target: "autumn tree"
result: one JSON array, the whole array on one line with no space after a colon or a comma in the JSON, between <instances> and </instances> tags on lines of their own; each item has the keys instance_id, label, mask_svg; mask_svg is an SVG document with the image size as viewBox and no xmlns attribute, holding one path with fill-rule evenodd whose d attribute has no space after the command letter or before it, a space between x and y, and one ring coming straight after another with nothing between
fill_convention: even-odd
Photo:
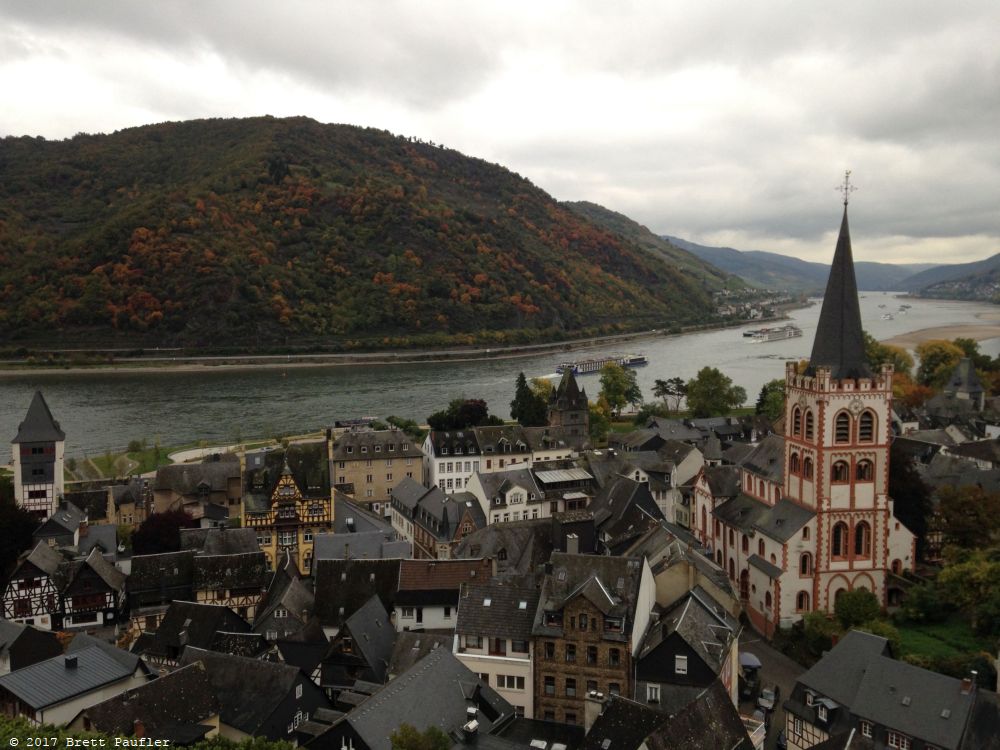
<instances>
[{"instance_id":1,"label":"autumn tree","mask_svg":"<svg viewBox=\"0 0 1000 750\"><path fill-rule=\"evenodd\" d=\"M775 378L762 386L755 407L755 414L763 415L772 421L778 420L784 414L785 396L785 380Z\"/></svg>"},{"instance_id":2,"label":"autumn tree","mask_svg":"<svg viewBox=\"0 0 1000 750\"><path fill-rule=\"evenodd\" d=\"M155 554L180 551L180 530L184 528L192 528L197 526L197 520L182 510L178 509L152 514L138 527L132 535L132 550L135 555Z\"/></svg>"},{"instance_id":3,"label":"autumn tree","mask_svg":"<svg viewBox=\"0 0 1000 750\"><path fill-rule=\"evenodd\" d=\"M654 383L653 392L654 396L663 400L666 405L670 408L672 402L672 410L675 412L679 411L681 401L683 400L687 392L687 385L683 379L675 376L666 380L656 379Z\"/></svg>"},{"instance_id":4,"label":"autumn tree","mask_svg":"<svg viewBox=\"0 0 1000 750\"><path fill-rule=\"evenodd\" d=\"M393 750L449 750L453 743L447 734L436 726L430 725L422 732L412 725L404 723L395 731L391 733L389 739Z\"/></svg>"},{"instance_id":5,"label":"autumn tree","mask_svg":"<svg viewBox=\"0 0 1000 750\"><path fill-rule=\"evenodd\" d=\"M865 352L868 362L873 371L877 372L886 363L892 364L895 372L909 375L914 365L914 360L907 350L901 347L881 343L868 333L864 331Z\"/></svg>"},{"instance_id":6,"label":"autumn tree","mask_svg":"<svg viewBox=\"0 0 1000 750\"><path fill-rule=\"evenodd\" d=\"M594 443L604 443L610 430L611 420L611 408L606 399L602 396L595 402L589 403L589 436Z\"/></svg>"},{"instance_id":7,"label":"autumn tree","mask_svg":"<svg viewBox=\"0 0 1000 750\"><path fill-rule=\"evenodd\" d=\"M995 543L1000 529L1000 493L987 491L975 484L957 487L944 486L938 490L939 500L937 518L937 523L945 539L945 543L959 546L966 549L983 548Z\"/></svg>"},{"instance_id":8,"label":"autumn tree","mask_svg":"<svg viewBox=\"0 0 1000 750\"><path fill-rule=\"evenodd\" d=\"M965 355L964 351L953 343L943 340L930 340L917 345L915 352L920 361L916 377L918 384L937 387L942 385L958 363Z\"/></svg>"},{"instance_id":9,"label":"autumn tree","mask_svg":"<svg viewBox=\"0 0 1000 750\"><path fill-rule=\"evenodd\" d=\"M611 408L612 415L616 417L620 415L622 408L627 404L634 406L642 402L642 394L636 379L636 373L612 362L602 367L600 380L601 386L600 394L607 402Z\"/></svg>"},{"instance_id":10,"label":"autumn tree","mask_svg":"<svg viewBox=\"0 0 1000 750\"><path fill-rule=\"evenodd\" d=\"M972 628L982 635L1000 635L1000 548L995 547L987 550L955 550L937 579L948 600L971 617Z\"/></svg>"},{"instance_id":11,"label":"autumn tree","mask_svg":"<svg viewBox=\"0 0 1000 750\"><path fill-rule=\"evenodd\" d=\"M743 404L747 398L746 390L741 387L734 385L732 380L716 368L704 367L687 384L687 405L693 417L699 418L713 416L724 415Z\"/></svg>"},{"instance_id":12,"label":"autumn tree","mask_svg":"<svg viewBox=\"0 0 1000 750\"><path fill-rule=\"evenodd\" d=\"M515 388L515 395L510 405L510 413L512 418L516 420L523 426L528 427L545 426L547 422L547 400L543 400L529 385L523 371L517 377Z\"/></svg>"}]
</instances>

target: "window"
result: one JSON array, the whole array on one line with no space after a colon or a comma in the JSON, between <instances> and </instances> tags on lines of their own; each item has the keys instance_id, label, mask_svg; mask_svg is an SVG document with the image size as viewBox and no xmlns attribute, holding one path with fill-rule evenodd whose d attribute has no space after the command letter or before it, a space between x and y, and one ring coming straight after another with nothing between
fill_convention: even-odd
<instances>
[{"instance_id":1,"label":"window","mask_svg":"<svg viewBox=\"0 0 1000 750\"><path fill-rule=\"evenodd\" d=\"M797 593L796 604L797 611L805 612L810 610L810 598L808 593L804 591Z\"/></svg>"},{"instance_id":2,"label":"window","mask_svg":"<svg viewBox=\"0 0 1000 750\"><path fill-rule=\"evenodd\" d=\"M802 433L802 411L800 407L794 406L792 413L792 434L799 437Z\"/></svg>"},{"instance_id":3,"label":"window","mask_svg":"<svg viewBox=\"0 0 1000 750\"><path fill-rule=\"evenodd\" d=\"M608 691L610 695L620 695L621 690L620 685L621 684L614 682L609 683L609 687Z\"/></svg>"},{"instance_id":4,"label":"window","mask_svg":"<svg viewBox=\"0 0 1000 750\"><path fill-rule=\"evenodd\" d=\"M831 480L835 483L845 483L849 481L849 468L847 462L841 460L834 463L831 470Z\"/></svg>"},{"instance_id":5,"label":"window","mask_svg":"<svg viewBox=\"0 0 1000 750\"><path fill-rule=\"evenodd\" d=\"M443 618L446 619L450 619L451 617L451 607L446 605L443 609Z\"/></svg>"},{"instance_id":6,"label":"window","mask_svg":"<svg viewBox=\"0 0 1000 750\"><path fill-rule=\"evenodd\" d=\"M790 454L789 465L789 469L790 473L794 474L798 474L800 471L800 458L798 452L794 452Z\"/></svg>"},{"instance_id":7,"label":"window","mask_svg":"<svg viewBox=\"0 0 1000 750\"><path fill-rule=\"evenodd\" d=\"M568 711L565 714L565 719L564 723L569 724L577 724L577 713Z\"/></svg>"},{"instance_id":8,"label":"window","mask_svg":"<svg viewBox=\"0 0 1000 750\"><path fill-rule=\"evenodd\" d=\"M854 552L856 557L868 558L871 553L871 529L867 522L862 521L855 526L854 535Z\"/></svg>"},{"instance_id":9,"label":"window","mask_svg":"<svg viewBox=\"0 0 1000 750\"><path fill-rule=\"evenodd\" d=\"M592 665L597 664L598 658L598 650L596 646L587 646L587 663Z\"/></svg>"},{"instance_id":10,"label":"window","mask_svg":"<svg viewBox=\"0 0 1000 750\"><path fill-rule=\"evenodd\" d=\"M582 631L586 631L588 626L588 618L586 614L579 614L579 629Z\"/></svg>"},{"instance_id":11,"label":"window","mask_svg":"<svg viewBox=\"0 0 1000 750\"><path fill-rule=\"evenodd\" d=\"M803 475L805 479L812 479L814 472L814 465L813 461L811 457L806 457L803 462Z\"/></svg>"},{"instance_id":12,"label":"window","mask_svg":"<svg viewBox=\"0 0 1000 750\"><path fill-rule=\"evenodd\" d=\"M545 676L543 680L544 684L544 694L550 696L555 696L555 677L551 676Z\"/></svg>"},{"instance_id":13,"label":"window","mask_svg":"<svg viewBox=\"0 0 1000 750\"><path fill-rule=\"evenodd\" d=\"M891 748L898 748L898 750L910 750L911 746L911 742L910 738L895 731L889 731L888 734L887 745Z\"/></svg>"},{"instance_id":14,"label":"window","mask_svg":"<svg viewBox=\"0 0 1000 750\"><path fill-rule=\"evenodd\" d=\"M849 443L851 430L850 417L846 412L842 412L835 418L835 443Z\"/></svg>"},{"instance_id":15,"label":"window","mask_svg":"<svg viewBox=\"0 0 1000 750\"><path fill-rule=\"evenodd\" d=\"M278 619L288 618L288 610L284 608L277 608L274 612L274 618Z\"/></svg>"},{"instance_id":16,"label":"window","mask_svg":"<svg viewBox=\"0 0 1000 750\"><path fill-rule=\"evenodd\" d=\"M611 648L608 653L609 659L609 665L614 666L620 666L620 650L617 648Z\"/></svg>"},{"instance_id":17,"label":"window","mask_svg":"<svg viewBox=\"0 0 1000 750\"><path fill-rule=\"evenodd\" d=\"M832 538L831 553L834 558L846 558L848 553L848 528L845 522L839 522L834 525L832 532Z\"/></svg>"},{"instance_id":18,"label":"window","mask_svg":"<svg viewBox=\"0 0 1000 750\"><path fill-rule=\"evenodd\" d=\"M812 557L810 552L804 552L800 557L800 576L807 576L812 574Z\"/></svg>"},{"instance_id":19,"label":"window","mask_svg":"<svg viewBox=\"0 0 1000 750\"><path fill-rule=\"evenodd\" d=\"M576 697L576 678L566 678L565 683L565 695L568 697Z\"/></svg>"},{"instance_id":20,"label":"window","mask_svg":"<svg viewBox=\"0 0 1000 750\"><path fill-rule=\"evenodd\" d=\"M297 699L301 698L303 694L303 687L301 684L297 684L299 685L296 685L295 695Z\"/></svg>"},{"instance_id":21,"label":"window","mask_svg":"<svg viewBox=\"0 0 1000 750\"><path fill-rule=\"evenodd\" d=\"M526 640L511 640L511 651L517 653L529 653L529 642Z\"/></svg>"},{"instance_id":22,"label":"window","mask_svg":"<svg viewBox=\"0 0 1000 750\"><path fill-rule=\"evenodd\" d=\"M772 595L770 591L765 592L765 608L769 610L772 606Z\"/></svg>"},{"instance_id":23,"label":"window","mask_svg":"<svg viewBox=\"0 0 1000 750\"><path fill-rule=\"evenodd\" d=\"M793 720L793 726L792 730L793 734L801 736L802 734L802 720L796 716Z\"/></svg>"},{"instance_id":24,"label":"window","mask_svg":"<svg viewBox=\"0 0 1000 750\"><path fill-rule=\"evenodd\" d=\"M660 699L660 685L647 684L646 694L647 692L647 701L651 703L659 703Z\"/></svg>"},{"instance_id":25,"label":"window","mask_svg":"<svg viewBox=\"0 0 1000 750\"><path fill-rule=\"evenodd\" d=\"M861 734L867 738L872 738L872 726L871 722L862 720L860 723Z\"/></svg>"},{"instance_id":26,"label":"window","mask_svg":"<svg viewBox=\"0 0 1000 750\"><path fill-rule=\"evenodd\" d=\"M414 614L414 611L412 607L403 607L401 613L401 618L408 619L413 618Z\"/></svg>"},{"instance_id":27,"label":"window","mask_svg":"<svg viewBox=\"0 0 1000 750\"><path fill-rule=\"evenodd\" d=\"M497 675L497 687L501 689L514 690L519 690L523 691L525 688L525 679L523 676L507 675Z\"/></svg>"},{"instance_id":28,"label":"window","mask_svg":"<svg viewBox=\"0 0 1000 750\"><path fill-rule=\"evenodd\" d=\"M749 537L745 534L742 535L741 544L742 552L745 554L749 552Z\"/></svg>"},{"instance_id":29,"label":"window","mask_svg":"<svg viewBox=\"0 0 1000 750\"><path fill-rule=\"evenodd\" d=\"M544 645L544 658L549 659L554 659L555 649L555 644L552 642L546 642Z\"/></svg>"},{"instance_id":30,"label":"window","mask_svg":"<svg viewBox=\"0 0 1000 750\"><path fill-rule=\"evenodd\" d=\"M828 718L828 713L827 709L825 705L820 704L817 708L817 715L818 719L825 722Z\"/></svg>"},{"instance_id":31,"label":"window","mask_svg":"<svg viewBox=\"0 0 1000 750\"><path fill-rule=\"evenodd\" d=\"M303 535L303 542L313 542L313 530L306 530Z\"/></svg>"},{"instance_id":32,"label":"window","mask_svg":"<svg viewBox=\"0 0 1000 750\"><path fill-rule=\"evenodd\" d=\"M682 675L686 675L688 672L688 663L687 656L677 655L675 658L675 669L674 667L675 674Z\"/></svg>"},{"instance_id":33,"label":"window","mask_svg":"<svg viewBox=\"0 0 1000 750\"><path fill-rule=\"evenodd\" d=\"M765 554L765 543L763 539L758 540L758 555L764 558Z\"/></svg>"},{"instance_id":34,"label":"window","mask_svg":"<svg viewBox=\"0 0 1000 750\"><path fill-rule=\"evenodd\" d=\"M809 540L810 538L810 530L808 526L802 528L802 539L805 540Z\"/></svg>"},{"instance_id":35,"label":"window","mask_svg":"<svg viewBox=\"0 0 1000 750\"><path fill-rule=\"evenodd\" d=\"M873 463L869 460L860 460L856 466L856 477L857 481L869 482L874 480L874 468Z\"/></svg>"},{"instance_id":36,"label":"window","mask_svg":"<svg viewBox=\"0 0 1000 750\"><path fill-rule=\"evenodd\" d=\"M864 411L859 418L859 442L873 442L875 431L875 416L873 412L869 411Z\"/></svg>"},{"instance_id":37,"label":"window","mask_svg":"<svg viewBox=\"0 0 1000 750\"><path fill-rule=\"evenodd\" d=\"M807 410L805 417L805 438L808 440L814 440L814 417L811 410Z\"/></svg>"},{"instance_id":38,"label":"window","mask_svg":"<svg viewBox=\"0 0 1000 750\"><path fill-rule=\"evenodd\" d=\"M567 644L565 650L565 662L576 662L576 646L573 644Z\"/></svg>"}]
</instances>

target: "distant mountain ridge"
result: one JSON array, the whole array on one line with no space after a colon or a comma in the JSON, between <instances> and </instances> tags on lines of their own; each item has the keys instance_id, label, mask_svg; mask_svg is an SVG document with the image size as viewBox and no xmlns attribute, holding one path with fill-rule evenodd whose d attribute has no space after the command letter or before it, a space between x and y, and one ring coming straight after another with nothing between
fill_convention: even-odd
<instances>
[{"instance_id":1,"label":"distant mountain ridge","mask_svg":"<svg viewBox=\"0 0 1000 750\"><path fill-rule=\"evenodd\" d=\"M830 269L828 264L805 261L792 257L764 251L740 251L732 248L705 246L675 237L665 236L666 240L727 272L735 274L754 286L822 294ZM897 264L857 261L855 267L859 291L897 291L907 289L905 282L920 272L929 272L939 267L932 264Z\"/></svg>"},{"instance_id":2,"label":"distant mountain ridge","mask_svg":"<svg viewBox=\"0 0 1000 750\"><path fill-rule=\"evenodd\" d=\"M726 275L679 249L654 251L590 221L507 169L446 148L370 128L321 124L308 118L261 118L166 123L56 141L21 136L0 140L0 345L127 343L131 346L177 344L212 347L288 344L344 348L518 343L707 321L714 313L712 294L727 285Z\"/></svg>"}]
</instances>

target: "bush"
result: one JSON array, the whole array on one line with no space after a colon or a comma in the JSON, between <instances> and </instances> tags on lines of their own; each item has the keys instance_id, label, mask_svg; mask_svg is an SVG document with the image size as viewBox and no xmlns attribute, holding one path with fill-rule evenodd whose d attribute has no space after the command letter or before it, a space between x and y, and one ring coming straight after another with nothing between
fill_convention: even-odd
<instances>
[{"instance_id":1,"label":"bush","mask_svg":"<svg viewBox=\"0 0 1000 750\"><path fill-rule=\"evenodd\" d=\"M838 622L823 611L812 611L803 616L803 630L806 646L811 653L818 656L832 647L834 637L839 635L841 631Z\"/></svg>"},{"instance_id":2,"label":"bush","mask_svg":"<svg viewBox=\"0 0 1000 750\"><path fill-rule=\"evenodd\" d=\"M844 629L848 629L866 622L869 622L878 618L881 608L879 601L874 594L865 589L857 589L844 592L836 599L834 612Z\"/></svg>"},{"instance_id":3,"label":"bush","mask_svg":"<svg viewBox=\"0 0 1000 750\"><path fill-rule=\"evenodd\" d=\"M932 582L927 582L913 587L908 590L902 605L895 616L897 622L909 621L919 623L934 623L945 622L953 610L948 599L939 586Z\"/></svg>"}]
</instances>

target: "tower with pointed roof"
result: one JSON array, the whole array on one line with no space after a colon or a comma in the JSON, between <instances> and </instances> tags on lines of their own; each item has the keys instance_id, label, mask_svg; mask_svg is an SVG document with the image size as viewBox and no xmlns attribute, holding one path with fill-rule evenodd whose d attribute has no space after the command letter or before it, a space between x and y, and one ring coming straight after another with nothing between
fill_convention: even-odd
<instances>
[{"instance_id":1,"label":"tower with pointed roof","mask_svg":"<svg viewBox=\"0 0 1000 750\"><path fill-rule=\"evenodd\" d=\"M44 520L54 513L64 492L64 458L65 434L53 417L41 392L36 391L23 421L19 424L18 431L12 442L15 499L18 505Z\"/></svg>"},{"instance_id":2,"label":"tower with pointed roof","mask_svg":"<svg viewBox=\"0 0 1000 750\"><path fill-rule=\"evenodd\" d=\"M786 386L783 496L816 516L809 525L815 538L803 541L802 559L789 561L788 567L797 566L799 575L781 583L798 589L774 600L804 602L810 609L832 610L839 594L862 587L874 593L884 605L889 601L890 574L912 569L915 563L914 536L894 518L888 490L893 368L888 363L874 372L867 360L853 261L845 191L844 212L810 359L804 373L792 361L786 365ZM776 618L796 617L797 612L780 612Z\"/></svg>"},{"instance_id":3,"label":"tower with pointed roof","mask_svg":"<svg viewBox=\"0 0 1000 750\"><path fill-rule=\"evenodd\" d=\"M580 389L570 368L567 367L557 387L551 394L548 406L548 426L563 429L567 435L585 438L589 435L589 406L585 389Z\"/></svg>"}]
</instances>

